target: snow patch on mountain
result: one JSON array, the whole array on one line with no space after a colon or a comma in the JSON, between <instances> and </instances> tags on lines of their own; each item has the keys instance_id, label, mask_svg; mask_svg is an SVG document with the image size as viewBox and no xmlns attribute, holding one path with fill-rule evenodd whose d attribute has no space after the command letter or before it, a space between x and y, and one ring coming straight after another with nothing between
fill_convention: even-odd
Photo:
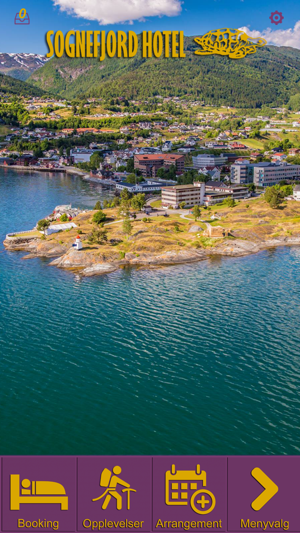
<instances>
[{"instance_id":1,"label":"snow patch on mountain","mask_svg":"<svg viewBox=\"0 0 300 533\"><path fill-rule=\"evenodd\" d=\"M0 73L10 75L17 78L21 79L25 79L31 75L36 70L44 65L48 59L44 56L40 54L28 53L0 53Z\"/></svg>"}]
</instances>

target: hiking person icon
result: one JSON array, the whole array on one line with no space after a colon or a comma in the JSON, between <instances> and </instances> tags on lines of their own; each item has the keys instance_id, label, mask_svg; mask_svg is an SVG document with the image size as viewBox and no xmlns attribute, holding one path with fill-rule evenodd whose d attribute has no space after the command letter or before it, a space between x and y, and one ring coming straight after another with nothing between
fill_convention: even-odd
<instances>
[{"instance_id":1,"label":"hiking person icon","mask_svg":"<svg viewBox=\"0 0 300 533\"><path fill-rule=\"evenodd\" d=\"M97 501L106 496L102 505L102 509L105 510L113 496L116 500L117 511L122 509L123 497L116 489L117 485L121 485L125 487L121 492L127 493L127 510L130 510L130 493L137 490L130 488L130 484L118 477L119 474L121 474L122 470L120 466L115 466L113 469L113 475L109 469L105 468L103 470L100 477L100 487L106 487L105 492L97 498L91 500L93 501Z\"/></svg>"}]
</instances>

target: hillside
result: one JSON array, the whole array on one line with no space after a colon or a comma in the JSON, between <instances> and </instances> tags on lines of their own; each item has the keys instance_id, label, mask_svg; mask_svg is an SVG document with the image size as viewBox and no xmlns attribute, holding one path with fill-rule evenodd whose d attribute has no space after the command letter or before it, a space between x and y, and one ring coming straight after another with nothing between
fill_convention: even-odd
<instances>
[{"instance_id":1,"label":"hillside","mask_svg":"<svg viewBox=\"0 0 300 533\"><path fill-rule=\"evenodd\" d=\"M17 95L20 96L28 96L26 97L35 96L41 96L45 94L45 90L34 87L28 83L24 82L25 81L18 80L6 75L0 74L0 93Z\"/></svg>"},{"instance_id":2,"label":"hillside","mask_svg":"<svg viewBox=\"0 0 300 533\"><path fill-rule=\"evenodd\" d=\"M65 97L70 98L85 94L91 96L116 97L121 95L130 98L145 98L156 95L169 96L181 96L189 94L208 103L234 105L244 107L259 107L263 104L281 105L287 103L291 95L300 92L300 51L292 48L268 46L241 60L233 60L226 57L212 56L198 56L193 53L197 46L191 37L185 37L186 59L167 58L141 58L138 51L136 58L128 59L107 58L101 63L98 59L80 58L53 58L30 76L29 80L32 84Z\"/></svg>"},{"instance_id":3,"label":"hillside","mask_svg":"<svg viewBox=\"0 0 300 533\"><path fill-rule=\"evenodd\" d=\"M16 54L10 53L0 53L0 73L5 74L17 79L25 81L34 71L43 66L47 60L46 57L38 54L28 53L20 53Z\"/></svg>"}]
</instances>

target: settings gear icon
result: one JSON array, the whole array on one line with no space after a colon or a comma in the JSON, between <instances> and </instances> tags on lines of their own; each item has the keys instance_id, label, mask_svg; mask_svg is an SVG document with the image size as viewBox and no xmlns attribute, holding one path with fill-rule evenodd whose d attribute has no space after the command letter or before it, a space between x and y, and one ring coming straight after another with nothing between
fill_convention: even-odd
<instances>
[{"instance_id":1,"label":"settings gear icon","mask_svg":"<svg viewBox=\"0 0 300 533\"><path fill-rule=\"evenodd\" d=\"M270 17L269 17L272 23L274 23L275 25L279 25L277 24L282 23L282 21L284 18L281 12L275 11L276 12L272 12Z\"/></svg>"}]
</instances>

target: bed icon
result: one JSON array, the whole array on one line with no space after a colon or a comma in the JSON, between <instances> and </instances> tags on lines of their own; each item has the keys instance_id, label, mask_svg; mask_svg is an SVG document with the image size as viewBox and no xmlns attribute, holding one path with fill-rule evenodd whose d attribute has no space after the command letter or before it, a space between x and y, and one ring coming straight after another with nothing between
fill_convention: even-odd
<instances>
[{"instance_id":1,"label":"bed icon","mask_svg":"<svg viewBox=\"0 0 300 533\"><path fill-rule=\"evenodd\" d=\"M65 488L59 483L50 481L31 481L28 479L23 479L20 485L20 475L14 474L10 476L10 510L20 510L20 504L60 504L62 510L68 510L68 497L66 494Z\"/></svg>"},{"instance_id":2,"label":"bed icon","mask_svg":"<svg viewBox=\"0 0 300 533\"><path fill-rule=\"evenodd\" d=\"M25 9L21 9L20 12L16 13L14 20L14 24L19 25L28 25L30 24L30 20L29 15L26 11Z\"/></svg>"}]
</instances>

